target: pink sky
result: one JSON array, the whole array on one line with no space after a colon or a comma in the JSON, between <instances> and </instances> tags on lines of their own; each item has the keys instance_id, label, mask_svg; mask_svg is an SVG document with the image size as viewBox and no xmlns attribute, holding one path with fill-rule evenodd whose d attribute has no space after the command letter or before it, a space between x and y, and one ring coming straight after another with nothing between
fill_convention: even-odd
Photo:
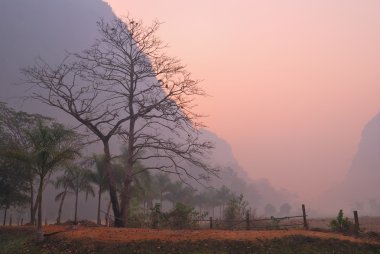
<instances>
[{"instance_id":1,"label":"pink sky","mask_svg":"<svg viewBox=\"0 0 380 254\"><path fill-rule=\"evenodd\" d=\"M230 143L237 159L252 178L268 178L275 187L282 187L306 197L317 194L342 180L348 170L359 141L362 128L380 110L380 1L376 0L234 0L138 0L134 1L118 0L107 0L118 15L128 14L149 24L154 18L164 22L159 33L162 39L170 45L169 53L182 59L196 78L204 80L201 85L212 96L198 100L198 111L209 116L205 121L209 128Z\"/></svg>"}]
</instances>

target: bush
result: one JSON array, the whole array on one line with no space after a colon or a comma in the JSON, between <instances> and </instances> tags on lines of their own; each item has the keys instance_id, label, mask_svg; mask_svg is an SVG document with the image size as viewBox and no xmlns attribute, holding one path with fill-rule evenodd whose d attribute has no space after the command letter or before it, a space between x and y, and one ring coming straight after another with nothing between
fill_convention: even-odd
<instances>
[{"instance_id":1,"label":"bush","mask_svg":"<svg viewBox=\"0 0 380 254\"><path fill-rule=\"evenodd\" d=\"M160 205L158 204L153 208L151 210L151 216L152 228L168 227L172 229L186 229L193 228L197 225L197 220L204 219L207 213L200 214L200 213L195 211L193 207L186 205L182 203L177 203L173 209L166 213L160 211Z\"/></svg>"},{"instance_id":2,"label":"bush","mask_svg":"<svg viewBox=\"0 0 380 254\"><path fill-rule=\"evenodd\" d=\"M242 220L244 219L246 214L246 213L250 211L247 209L248 205L248 202L244 200L244 196L242 194L238 197L234 196L228 203L224 213L225 220L228 228L232 228L234 224L236 224L237 221Z\"/></svg>"},{"instance_id":3,"label":"bush","mask_svg":"<svg viewBox=\"0 0 380 254\"><path fill-rule=\"evenodd\" d=\"M199 213L194 210L194 208L187 205L181 203L177 203L173 209L167 214L168 224L170 228L175 229L180 229L191 228L195 226L197 221L193 221L198 217Z\"/></svg>"},{"instance_id":4,"label":"bush","mask_svg":"<svg viewBox=\"0 0 380 254\"><path fill-rule=\"evenodd\" d=\"M331 221L329 226L333 231L342 232L347 232L351 231L353 227L353 223L350 221L348 217L344 217L344 214L342 209L341 208L336 218Z\"/></svg>"},{"instance_id":5,"label":"bush","mask_svg":"<svg viewBox=\"0 0 380 254\"><path fill-rule=\"evenodd\" d=\"M160 228L162 224L165 220L165 214L161 212L161 204L158 203L157 202L153 208L151 208L150 220L151 218L151 227L154 229Z\"/></svg>"}]
</instances>

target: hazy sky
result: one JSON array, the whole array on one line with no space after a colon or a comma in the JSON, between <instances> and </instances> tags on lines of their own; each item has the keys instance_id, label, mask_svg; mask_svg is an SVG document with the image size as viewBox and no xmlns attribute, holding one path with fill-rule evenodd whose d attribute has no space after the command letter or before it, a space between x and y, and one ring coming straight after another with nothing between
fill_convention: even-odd
<instances>
[{"instance_id":1,"label":"hazy sky","mask_svg":"<svg viewBox=\"0 0 380 254\"><path fill-rule=\"evenodd\" d=\"M277 187L283 187L299 193L301 197L315 194L342 180L348 170L359 141L362 128L380 110L380 0L374 0L181 0L107 0L118 15L129 14L137 19L141 18L146 24L157 18L164 23L159 34L170 46L169 53L182 59L196 78L203 79L202 85L212 97L198 100L198 112L210 115L205 121L211 130L229 142L238 161L253 178L267 178Z\"/></svg>"}]
</instances>

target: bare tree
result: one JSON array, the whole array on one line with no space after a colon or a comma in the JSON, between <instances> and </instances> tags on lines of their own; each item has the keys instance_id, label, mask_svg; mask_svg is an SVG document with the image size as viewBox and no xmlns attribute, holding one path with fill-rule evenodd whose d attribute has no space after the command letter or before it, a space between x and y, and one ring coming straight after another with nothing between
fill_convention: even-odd
<instances>
[{"instance_id":1,"label":"bare tree","mask_svg":"<svg viewBox=\"0 0 380 254\"><path fill-rule=\"evenodd\" d=\"M194 112L194 97L206 95L182 63L178 59L168 56L165 52L166 45L156 36L160 23L156 21L145 27L141 21L137 22L128 17L123 20L117 19L109 23L102 20L98 22L100 37L93 46L79 54L70 54L57 66L52 67L40 59L35 66L23 69L29 85L34 88L32 98L59 109L74 117L79 123L92 133L104 144L104 161L107 174L110 195L116 226L126 226L128 218L129 202L131 198L131 184L135 175L142 171L154 169L177 174L182 180L184 176L199 180L217 171L204 161L208 151L213 148L211 143L199 138L199 128L203 126L200 120L202 116ZM124 140L128 151L122 189L119 202L115 185L115 177L111 165L110 140L114 137ZM136 171L134 164L144 161L144 167ZM202 170L193 171L194 167Z\"/></svg>"}]
</instances>

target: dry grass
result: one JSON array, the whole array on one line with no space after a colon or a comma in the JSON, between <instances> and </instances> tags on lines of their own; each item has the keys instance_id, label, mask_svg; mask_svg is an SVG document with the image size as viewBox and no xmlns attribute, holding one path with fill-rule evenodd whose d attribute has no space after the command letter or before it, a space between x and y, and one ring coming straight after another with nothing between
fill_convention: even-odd
<instances>
[{"instance_id":1,"label":"dry grass","mask_svg":"<svg viewBox=\"0 0 380 254\"><path fill-rule=\"evenodd\" d=\"M325 239L330 239L345 240L357 243L375 243L380 244L374 240L353 237L331 232L324 232L308 231L299 229L287 230L255 231L236 231L214 230L177 230L179 231L169 230L141 229L90 227L80 226L76 229L71 229L61 226L45 226L45 232L48 233L63 231L57 235L68 239L79 240L90 239L99 242L103 242L126 243L136 241L149 241L154 240L174 242L185 241L195 241L211 239L216 240L245 240L252 241L279 238L290 236L299 235L316 238Z\"/></svg>"}]
</instances>

